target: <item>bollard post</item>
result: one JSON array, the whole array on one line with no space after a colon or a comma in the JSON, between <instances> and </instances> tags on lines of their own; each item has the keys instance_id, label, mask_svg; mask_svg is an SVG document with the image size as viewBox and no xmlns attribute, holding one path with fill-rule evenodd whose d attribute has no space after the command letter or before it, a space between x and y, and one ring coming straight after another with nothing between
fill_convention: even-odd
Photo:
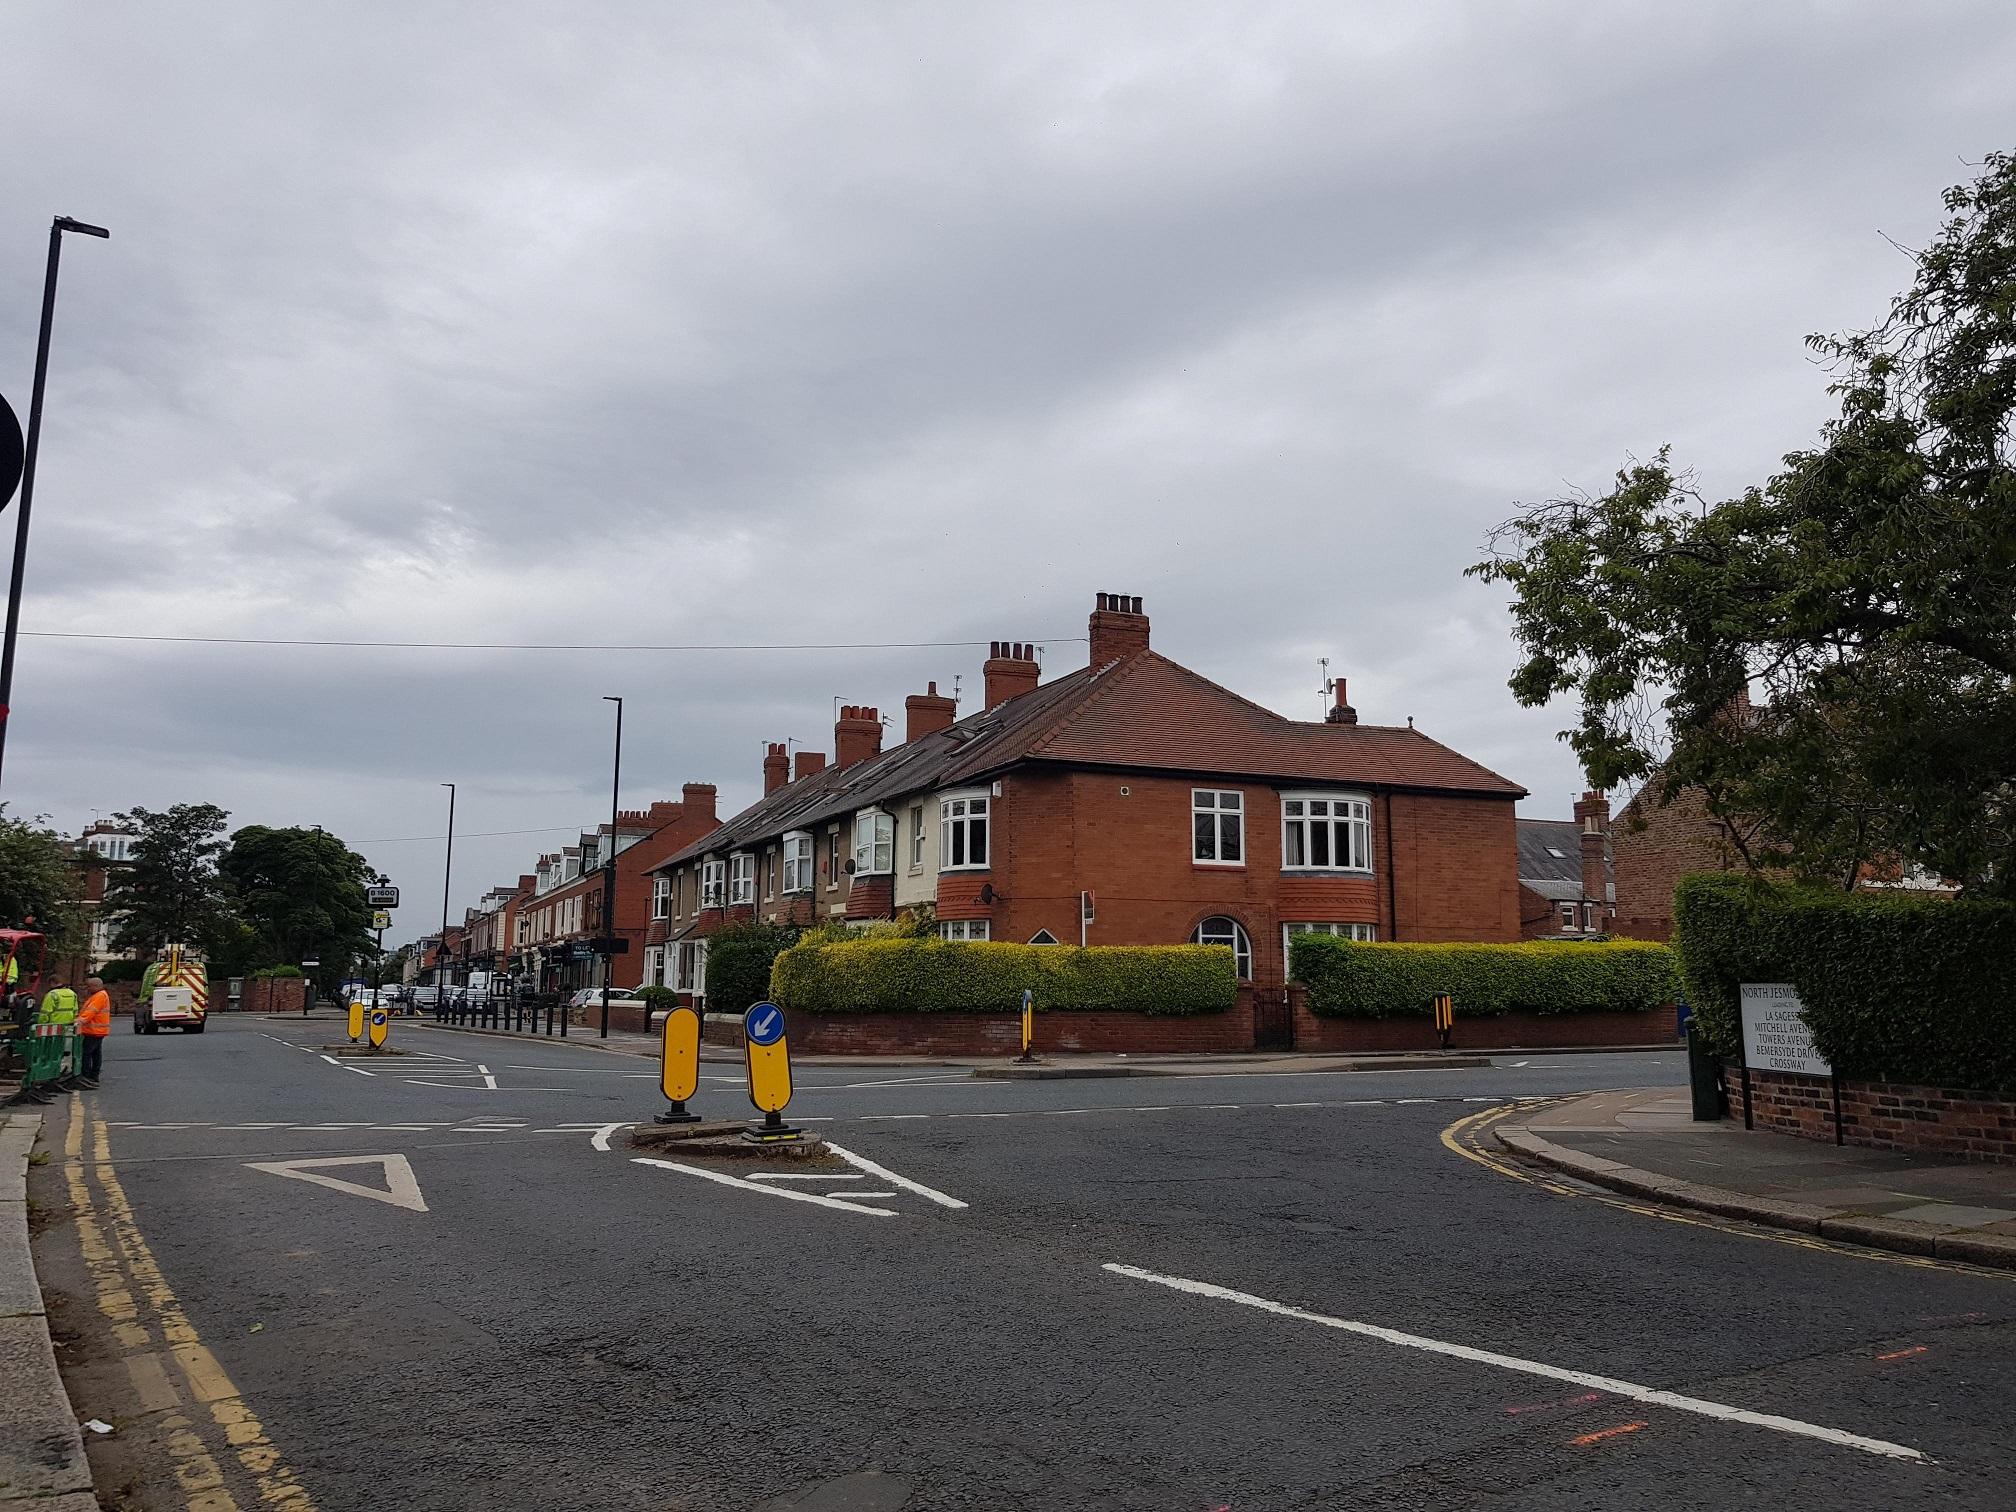
<instances>
[{"instance_id":1,"label":"bollard post","mask_svg":"<svg viewBox=\"0 0 2016 1512\"><path fill-rule=\"evenodd\" d=\"M1017 1058L1017 1063L1032 1063L1035 1059L1033 1052L1034 1024L1033 990L1025 989L1022 995L1021 1014L1021 1053Z\"/></svg>"},{"instance_id":2,"label":"bollard post","mask_svg":"<svg viewBox=\"0 0 2016 1512\"><path fill-rule=\"evenodd\" d=\"M1441 1049L1446 1050L1450 1048L1454 1014L1453 995L1445 991L1431 997L1431 1008L1435 1028L1439 1036Z\"/></svg>"},{"instance_id":3,"label":"bollard post","mask_svg":"<svg viewBox=\"0 0 2016 1512\"><path fill-rule=\"evenodd\" d=\"M661 1091L668 1101L668 1107L654 1116L654 1122L661 1125L687 1124L700 1121L700 1117L688 1110L686 1103L697 1091L700 1060L701 1022L698 1014L690 1007L675 1007L667 1013L661 1028Z\"/></svg>"}]
</instances>

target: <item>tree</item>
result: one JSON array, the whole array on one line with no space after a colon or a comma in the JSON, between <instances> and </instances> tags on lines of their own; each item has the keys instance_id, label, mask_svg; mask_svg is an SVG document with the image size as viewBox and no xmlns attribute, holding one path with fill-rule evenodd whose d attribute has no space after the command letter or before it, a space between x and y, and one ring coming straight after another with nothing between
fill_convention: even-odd
<instances>
[{"instance_id":1,"label":"tree","mask_svg":"<svg viewBox=\"0 0 2016 1512\"><path fill-rule=\"evenodd\" d=\"M333 990L357 958L374 953L363 889L375 876L363 857L318 828L272 828L254 825L233 833L219 868L236 914L248 931L246 964L253 967L297 963L312 958L322 963L313 973L321 984Z\"/></svg>"},{"instance_id":2,"label":"tree","mask_svg":"<svg viewBox=\"0 0 2016 1512\"><path fill-rule=\"evenodd\" d=\"M0 804L0 926L30 928L40 931L45 937L49 960L82 952L88 937L84 916L76 901L84 891L79 869L58 835L41 819L26 821L8 817Z\"/></svg>"},{"instance_id":3,"label":"tree","mask_svg":"<svg viewBox=\"0 0 2016 1512\"><path fill-rule=\"evenodd\" d=\"M1734 498L1710 503L1665 451L1620 470L1609 492L1531 504L1495 531L1473 575L1512 586L1515 632L1526 656L1509 684L1523 705L1577 692L1582 716L1567 738L1598 788L1648 779L1657 802L1697 788L1751 868L1780 867L1847 885L1872 858L1917 865L1977 893L2016 897L2016 449L2016 155L1993 154L1975 181L1947 192L1945 227L1915 258L1916 277L1878 326L1854 335L1809 337L1809 346L1831 367L1838 411L1812 448L1787 455L1782 471Z\"/></svg>"},{"instance_id":4,"label":"tree","mask_svg":"<svg viewBox=\"0 0 2016 1512\"><path fill-rule=\"evenodd\" d=\"M114 817L138 834L129 851L129 864L108 874L105 911L115 924L112 947L151 955L170 943L181 943L212 951L229 919L216 868L228 813L211 804L178 804L159 812L137 807Z\"/></svg>"}]
</instances>

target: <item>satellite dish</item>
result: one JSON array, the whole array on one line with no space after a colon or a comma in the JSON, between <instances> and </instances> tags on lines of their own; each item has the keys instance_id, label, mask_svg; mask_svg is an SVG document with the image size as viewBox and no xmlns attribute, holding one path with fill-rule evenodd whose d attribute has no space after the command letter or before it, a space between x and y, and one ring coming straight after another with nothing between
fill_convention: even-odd
<instances>
[{"instance_id":1,"label":"satellite dish","mask_svg":"<svg viewBox=\"0 0 2016 1512\"><path fill-rule=\"evenodd\" d=\"M3 396L0 396L0 510L4 510L14 495L22 476L25 454L23 436L19 421Z\"/></svg>"}]
</instances>

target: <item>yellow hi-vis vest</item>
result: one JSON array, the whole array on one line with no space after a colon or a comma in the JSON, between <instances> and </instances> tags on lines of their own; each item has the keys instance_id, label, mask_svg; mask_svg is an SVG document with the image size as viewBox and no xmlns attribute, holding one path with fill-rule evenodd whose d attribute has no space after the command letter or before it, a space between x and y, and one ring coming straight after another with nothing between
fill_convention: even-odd
<instances>
[{"instance_id":1,"label":"yellow hi-vis vest","mask_svg":"<svg viewBox=\"0 0 2016 1512\"><path fill-rule=\"evenodd\" d=\"M66 987L60 987L51 990L42 998L38 1016L39 1022L66 1025L75 1023L78 1012L78 1001L74 991Z\"/></svg>"}]
</instances>

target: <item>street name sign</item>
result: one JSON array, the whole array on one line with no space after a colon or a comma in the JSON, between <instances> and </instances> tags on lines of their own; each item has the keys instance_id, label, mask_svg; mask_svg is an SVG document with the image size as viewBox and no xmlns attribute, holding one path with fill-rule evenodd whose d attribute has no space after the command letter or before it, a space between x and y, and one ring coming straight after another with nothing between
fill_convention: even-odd
<instances>
[{"instance_id":1,"label":"street name sign","mask_svg":"<svg viewBox=\"0 0 2016 1512\"><path fill-rule=\"evenodd\" d=\"M1817 1051L1794 986L1780 983L1746 984L1739 986L1744 1062L1750 1069L1828 1078L1834 1073L1831 1064Z\"/></svg>"}]
</instances>

